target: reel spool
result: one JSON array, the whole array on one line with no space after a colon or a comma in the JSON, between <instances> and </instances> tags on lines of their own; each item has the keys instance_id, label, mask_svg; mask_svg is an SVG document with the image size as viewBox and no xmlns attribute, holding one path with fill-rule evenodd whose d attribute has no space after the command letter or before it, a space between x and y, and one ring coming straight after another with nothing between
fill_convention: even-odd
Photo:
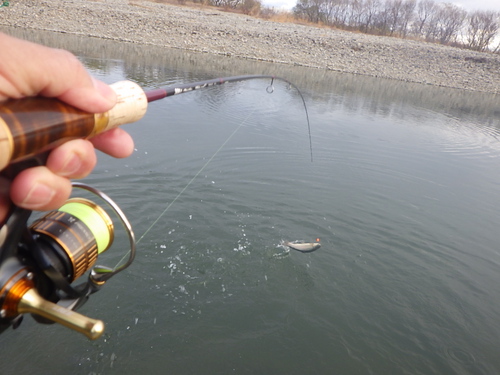
<instances>
[{"instance_id":1,"label":"reel spool","mask_svg":"<svg viewBox=\"0 0 500 375\"><path fill-rule=\"evenodd\" d=\"M77 279L94 265L99 254L105 251L111 246L114 235L114 227L111 218L100 206L85 198L72 198L56 211L49 212L30 226L30 230L34 234L40 248L56 267L66 278L70 283Z\"/></svg>"}]
</instances>

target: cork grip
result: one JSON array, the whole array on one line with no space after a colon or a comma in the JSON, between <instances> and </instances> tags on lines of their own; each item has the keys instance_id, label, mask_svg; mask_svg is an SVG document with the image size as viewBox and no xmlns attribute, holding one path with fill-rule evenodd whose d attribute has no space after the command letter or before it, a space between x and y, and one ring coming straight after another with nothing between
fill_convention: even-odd
<instances>
[{"instance_id":1,"label":"cork grip","mask_svg":"<svg viewBox=\"0 0 500 375\"><path fill-rule=\"evenodd\" d=\"M111 110L107 112L108 118L108 123L104 130L109 130L118 126L128 123L136 122L142 118L146 112L148 103L146 95L140 86L133 82L129 81L120 81L110 85L117 95L117 103Z\"/></svg>"}]
</instances>

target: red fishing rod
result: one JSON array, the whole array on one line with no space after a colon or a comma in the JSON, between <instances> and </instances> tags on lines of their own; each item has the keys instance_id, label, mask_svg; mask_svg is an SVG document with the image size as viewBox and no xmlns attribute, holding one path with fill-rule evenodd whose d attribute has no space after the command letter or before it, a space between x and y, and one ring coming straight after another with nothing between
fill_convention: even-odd
<instances>
[{"instance_id":1,"label":"red fishing rod","mask_svg":"<svg viewBox=\"0 0 500 375\"><path fill-rule=\"evenodd\" d=\"M124 124L137 121L143 117L147 110L148 103L171 96L226 83L257 79L271 79L271 83L267 88L267 92L273 92L273 80L280 80L297 89L303 103L306 115L312 161L312 148L309 118L304 98L295 85L285 79L268 75L245 75L239 76L220 78L185 84L175 85L146 92L136 83L129 81L122 81L111 85L117 95L117 104L107 113L93 114L82 111L53 98L43 98L39 97L7 100L0 104L0 171L8 165L55 147L71 139L80 138L90 138L96 135Z\"/></svg>"}]
</instances>

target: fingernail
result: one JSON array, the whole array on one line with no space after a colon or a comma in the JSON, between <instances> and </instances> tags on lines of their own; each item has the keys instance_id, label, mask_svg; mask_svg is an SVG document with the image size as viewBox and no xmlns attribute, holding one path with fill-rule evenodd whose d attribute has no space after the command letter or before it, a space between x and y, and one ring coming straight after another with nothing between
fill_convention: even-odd
<instances>
[{"instance_id":1,"label":"fingernail","mask_svg":"<svg viewBox=\"0 0 500 375\"><path fill-rule=\"evenodd\" d=\"M33 209L37 209L43 207L52 201L52 200L55 195L56 191L47 185L43 184L44 183L36 182L31 188L22 203L22 206L28 208Z\"/></svg>"},{"instance_id":2,"label":"fingernail","mask_svg":"<svg viewBox=\"0 0 500 375\"><path fill-rule=\"evenodd\" d=\"M81 168L82 164L81 158L77 155L73 154L69 159L64 165L58 173L59 175L63 177L72 176L77 174Z\"/></svg>"}]
</instances>

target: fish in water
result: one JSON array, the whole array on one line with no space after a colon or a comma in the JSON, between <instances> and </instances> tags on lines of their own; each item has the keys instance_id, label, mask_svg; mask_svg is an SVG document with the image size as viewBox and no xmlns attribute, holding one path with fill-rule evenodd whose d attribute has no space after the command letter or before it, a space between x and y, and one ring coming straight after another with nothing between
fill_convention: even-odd
<instances>
[{"instance_id":1,"label":"fish in water","mask_svg":"<svg viewBox=\"0 0 500 375\"><path fill-rule=\"evenodd\" d=\"M306 253L308 252L312 252L320 248L321 244L318 242L312 242L308 243L301 241L297 241L291 242L287 241L283 241L282 244L292 249Z\"/></svg>"}]
</instances>

